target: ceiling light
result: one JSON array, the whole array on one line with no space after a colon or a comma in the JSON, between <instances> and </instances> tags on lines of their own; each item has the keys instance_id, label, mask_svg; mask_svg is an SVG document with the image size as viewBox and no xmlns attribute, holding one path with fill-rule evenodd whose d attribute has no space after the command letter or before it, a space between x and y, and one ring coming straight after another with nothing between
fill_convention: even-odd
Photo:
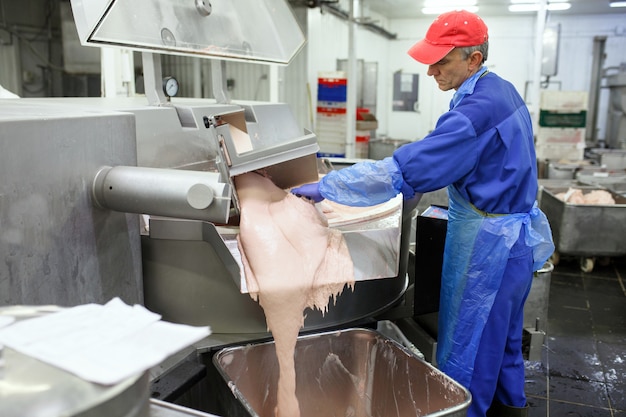
<instances>
[{"instance_id":1,"label":"ceiling light","mask_svg":"<svg viewBox=\"0 0 626 417\"><path fill-rule=\"evenodd\" d=\"M425 0L424 5L425 8L438 7L444 7L463 8L469 6L474 6L477 4L477 0Z\"/></svg>"},{"instance_id":2,"label":"ceiling light","mask_svg":"<svg viewBox=\"0 0 626 417\"><path fill-rule=\"evenodd\" d=\"M528 3L534 4L538 4L541 2L538 0L510 0L511 5L512 4L530 4ZM561 3L568 2L571 0L549 0L548 3Z\"/></svg>"},{"instance_id":3,"label":"ceiling light","mask_svg":"<svg viewBox=\"0 0 626 417\"><path fill-rule=\"evenodd\" d=\"M610 7L626 7L626 1L610 1Z\"/></svg>"},{"instance_id":4,"label":"ceiling light","mask_svg":"<svg viewBox=\"0 0 626 417\"><path fill-rule=\"evenodd\" d=\"M434 14L438 15L447 12L455 10L462 9L472 13L475 13L480 9L476 6L439 6L437 7L425 7L421 9L422 13L425 14L430 15Z\"/></svg>"},{"instance_id":5,"label":"ceiling light","mask_svg":"<svg viewBox=\"0 0 626 417\"><path fill-rule=\"evenodd\" d=\"M507 7L510 12L530 12L539 10L539 4L533 3L525 3L523 4L512 4ZM571 6L571 4L562 2L564 3L551 3L547 5L547 10L552 11L557 11L568 10Z\"/></svg>"}]
</instances>

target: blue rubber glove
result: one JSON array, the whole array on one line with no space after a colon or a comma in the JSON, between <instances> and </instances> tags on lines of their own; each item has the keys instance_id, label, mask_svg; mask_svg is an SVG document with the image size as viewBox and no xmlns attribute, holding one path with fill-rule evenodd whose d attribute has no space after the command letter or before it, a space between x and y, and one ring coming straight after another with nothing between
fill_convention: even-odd
<instances>
[{"instance_id":1,"label":"blue rubber glove","mask_svg":"<svg viewBox=\"0 0 626 417\"><path fill-rule=\"evenodd\" d=\"M308 184L305 184L299 187L293 188L290 192L298 197L304 197L317 203L323 200L324 198L321 194L319 188L319 183L312 183Z\"/></svg>"},{"instance_id":2,"label":"blue rubber glove","mask_svg":"<svg viewBox=\"0 0 626 417\"><path fill-rule=\"evenodd\" d=\"M359 207L365 207L383 203L394 197L400 192L404 193L404 198L408 199L414 197L414 190L404 182L401 170L392 157L388 157L378 161L363 161L342 169L329 172L319 182L320 195L329 200L345 205Z\"/></svg>"},{"instance_id":3,"label":"blue rubber glove","mask_svg":"<svg viewBox=\"0 0 626 417\"><path fill-rule=\"evenodd\" d=\"M394 197L399 193L403 193L405 200L413 197L415 192L404 180L399 167L391 156L378 161L364 161L342 169L329 172L317 183L308 184L292 189L292 193L300 197L305 197L317 203L325 199L344 205L359 207L365 207L383 203Z\"/></svg>"}]
</instances>

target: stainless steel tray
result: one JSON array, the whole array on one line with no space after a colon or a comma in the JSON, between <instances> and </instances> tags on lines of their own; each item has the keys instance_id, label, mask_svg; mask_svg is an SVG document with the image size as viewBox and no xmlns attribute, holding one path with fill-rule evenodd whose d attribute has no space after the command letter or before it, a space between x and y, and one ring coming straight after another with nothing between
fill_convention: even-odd
<instances>
[{"instance_id":1,"label":"stainless steel tray","mask_svg":"<svg viewBox=\"0 0 626 417\"><path fill-rule=\"evenodd\" d=\"M584 256L621 256L626 254L626 197L608 190L616 201L616 205L586 205L566 203L555 196L562 192L566 192L568 188L561 188L543 187L541 192L540 207L549 220L553 235L556 251L562 254ZM584 192L600 188L596 186L575 186Z\"/></svg>"},{"instance_id":2,"label":"stainless steel tray","mask_svg":"<svg viewBox=\"0 0 626 417\"><path fill-rule=\"evenodd\" d=\"M365 415L373 417L412 416L465 416L471 397L466 389L398 343L376 331L367 329L348 329L340 331L314 334L299 337L295 349L296 389L302 417L340 415ZM213 362L226 383L228 392L222 397L231 404L225 406L228 416L273 416L276 403L276 388L279 374L274 342L256 344L223 349L213 357Z\"/></svg>"}]
</instances>

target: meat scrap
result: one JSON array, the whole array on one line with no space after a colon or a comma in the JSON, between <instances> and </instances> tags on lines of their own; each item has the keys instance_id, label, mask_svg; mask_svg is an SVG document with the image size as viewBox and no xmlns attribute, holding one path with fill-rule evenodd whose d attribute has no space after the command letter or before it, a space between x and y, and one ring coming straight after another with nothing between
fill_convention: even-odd
<instances>
[{"instance_id":1,"label":"meat scrap","mask_svg":"<svg viewBox=\"0 0 626 417\"><path fill-rule=\"evenodd\" d=\"M585 193L580 189L569 188L568 191L556 194L557 198L567 203L574 204L597 205L614 205L616 203L612 195L608 191L602 190L593 190L587 193Z\"/></svg>"}]
</instances>

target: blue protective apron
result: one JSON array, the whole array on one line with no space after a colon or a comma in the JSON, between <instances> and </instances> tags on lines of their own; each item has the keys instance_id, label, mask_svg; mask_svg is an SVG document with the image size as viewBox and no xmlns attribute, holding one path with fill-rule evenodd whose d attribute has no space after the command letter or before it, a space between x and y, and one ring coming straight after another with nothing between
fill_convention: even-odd
<instances>
[{"instance_id":1,"label":"blue protective apron","mask_svg":"<svg viewBox=\"0 0 626 417\"><path fill-rule=\"evenodd\" d=\"M554 250L550 228L546 216L535 204L529 213L499 214L494 215L482 212L463 198L453 184L448 187L449 201L449 211L448 228L444 253L439 320L439 329L437 355L438 366L443 372L468 388L474 370L473 366L483 330L497 293L500 287L511 249L519 237L521 228L525 227L525 244L533 250L533 271L539 270Z\"/></svg>"}]
</instances>

